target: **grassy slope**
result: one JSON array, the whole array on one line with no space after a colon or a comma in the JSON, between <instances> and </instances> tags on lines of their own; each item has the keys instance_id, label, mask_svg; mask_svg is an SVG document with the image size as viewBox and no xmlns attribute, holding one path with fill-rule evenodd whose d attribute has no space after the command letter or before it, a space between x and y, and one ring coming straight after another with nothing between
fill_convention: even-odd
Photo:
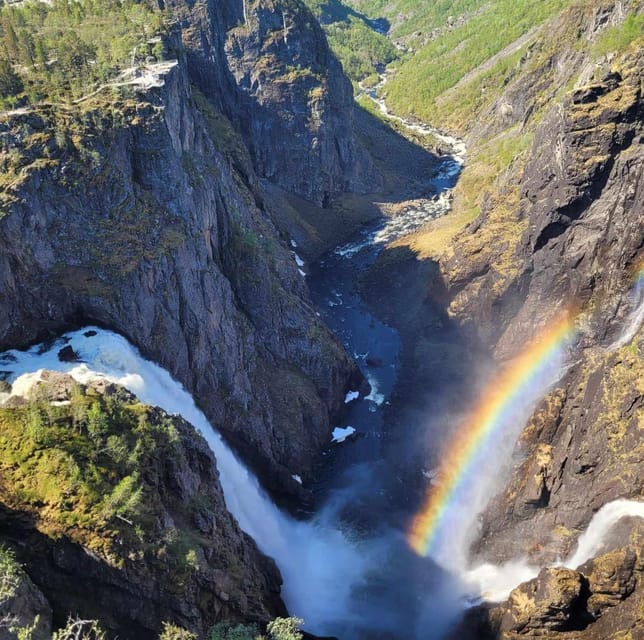
<instances>
[{"instance_id":1,"label":"grassy slope","mask_svg":"<svg viewBox=\"0 0 644 640\"><path fill-rule=\"evenodd\" d=\"M546 110L565 95L579 79L579 74L583 66L579 60L598 64L608 55L618 54L644 43L644 15L631 13L622 25L607 28L590 44L564 9L543 24L518 47L510 47L471 71L454 86L441 93L435 93L433 100L423 109L433 122L471 137L467 164L457 187L453 214L430 225L426 230L404 241L422 256L437 258L445 252L456 234L479 215L482 203L487 199L491 202L488 224L497 219L507 233L521 230L508 220L516 196L507 180L508 171L519 172L531 143L534 132ZM530 117L523 123L514 123L505 128L499 121L497 110L492 108L508 88L521 87L521 82L526 83L525 91L533 107ZM392 80L389 102L396 109L395 91L406 89L409 94L414 84L404 72L404 64L400 74ZM550 61L557 55L580 56L563 74L552 72ZM422 59L419 55L414 73L422 73Z\"/></svg>"},{"instance_id":2,"label":"grassy slope","mask_svg":"<svg viewBox=\"0 0 644 640\"><path fill-rule=\"evenodd\" d=\"M402 64L388 86L388 101L392 109L399 113L414 115L437 124L442 124L444 110L438 106L436 101L439 96L458 82L469 72L481 65L531 29L569 4L571 0L543 0L537 3L527 0L496 0L484 11L452 30L446 30L437 38L429 42L410 58Z\"/></svg>"}]
</instances>

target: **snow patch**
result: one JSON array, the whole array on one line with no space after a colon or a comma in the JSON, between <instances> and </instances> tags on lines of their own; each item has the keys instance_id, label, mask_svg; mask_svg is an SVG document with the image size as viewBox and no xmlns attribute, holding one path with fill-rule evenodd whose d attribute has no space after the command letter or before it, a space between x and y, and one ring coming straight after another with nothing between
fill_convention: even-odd
<instances>
[{"instance_id":1,"label":"snow patch","mask_svg":"<svg viewBox=\"0 0 644 640\"><path fill-rule=\"evenodd\" d=\"M379 406L384 402L385 396L378 391L378 384L375 378L367 374L367 380L371 387L371 390L369 395L364 398L374 403Z\"/></svg>"},{"instance_id":2,"label":"snow patch","mask_svg":"<svg viewBox=\"0 0 644 640\"><path fill-rule=\"evenodd\" d=\"M302 485L302 477L296 474L291 475L292 479L301 485Z\"/></svg>"},{"instance_id":3,"label":"snow patch","mask_svg":"<svg viewBox=\"0 0 644 640\"><path fill-rule=\"evenodd\" d=\"M356 432L355 428L348 426L344 428L340 427L336 427L333 431L332 436L332 443L341 443L351 436Z\"/></svg>"},{"instance_id":4,"label":"snow patch","mask_svg":"<svg viewBox=\"0 0 644 640\"><path fill-rule=\"evenodd\" d=\"M359 391L350 391L346 394L345 398L344 403L347 404L358 398L359 398Z\"/></svg>"}]
</instances>

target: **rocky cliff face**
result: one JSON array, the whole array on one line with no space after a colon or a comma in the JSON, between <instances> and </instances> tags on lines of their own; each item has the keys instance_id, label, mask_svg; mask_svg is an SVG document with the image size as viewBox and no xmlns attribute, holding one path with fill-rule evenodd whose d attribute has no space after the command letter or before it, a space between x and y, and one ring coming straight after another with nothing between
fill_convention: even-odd
<instances>
[{"instance_id":1,"label":"rocky cliff face","mask_svg":"<svg viewBox=\"0 0 644 640\"><path fill-rule=\"evenodd\" d=\"M142 405L125 389L100 381L81 387L67 375L45 372L28 397L13 396L0 405L2 476L0 491L0 538L13 549L28 576L7 605L11 614L21 614L21 624L30 626L36 613L42 614L41 627L51 626L51 611L56 625L64 625L69 615L99 620L102 627L121 638L157 638L163 621L170 621L203 636L218 619L265 621L286 612L279 597L280 575L273 562L261 554L226 509L213 455L204 439L182 419ZM117 488L125 483L129 489L123 496Z\"/></svg>"},{"instance_id":2,"label":"rocky cliff face","mask_svg":"<svg viewBox=\"0 0 644 640\"><path fill-rule=\"evenodd\" d=\"M478 343L491 344L497 360L511 358L531 337L535 328L546 326L557 310L572 306L583 311L578 320L580 335L565 376L537 409L522 434L515 453L518 459L505 490L492 502L482 519L481 537L473 550L493 562L524 556L541 565L565 556L593 515L604 503L619 497L640 497L644 488L642 436L644 400L641 327L627 340L618 343L638 302L634 290L644 245L643 135L644 99L641 86L644 69L642 54L636 48L594 67L579 49L564 47L565 34L575 33L591 41L606 23L622 18L623 3L603 3L599 6L573 8L553 25L559 52L543 58L535 77L545 78L526 103L533 77L518 77L489 111L506 116L502 128L521 126L529 132L531 122L538 122L529 149L498 180L483 204L481 216L454 241L452 255L442 263L442 271L452 295L449 313ZM611 623L589 604L603 592L581 568L581 573L546 573L514 592L504 613L492 626L509 639L549 628L551 632L584 631L577 637L609 638L619 629L615 613ZM641 607L642 588L615 589L615 603L626 599L623 629L637 628L641 621L627 612ZM504 119L500 115L475 128L471 139L486 135ZM543 93L563 96L555 107L544 110ZM547 48L543 41L531 51L538 58L539 46Z\"/></svg>"},{"instance_id":3,"label":"rocky cliff face","mask_svg":"<svg viewBox=\"0 0 644 640\"><path fill-rule=\"evenodd\" d=\"M337 60L330 51L321 28L307 8L298 0L228 0L224 2L201 2L188 6L181 2L170 3L182 18L182 35L191 75L203 92L216 101L241 133L252 154L256 173L284 189L325 207L334 196L346 191L370 191L381 183L369 157L354 136L352 127L354 107L352 89Z\"/></svg>"},{"instance_id":4,"label":"rocky cliff face","mask_svg":"<svg viewBox=\"0 0 644 640\"><path fill-rule=\"evenodd\" d=\"M345 391L359 383L357 369L315 315L308 302L307 288L285 243L276 233L243 145L226 119L204 99L192 93L182 64L159 70L159 87L115 102L97 97L76 110L54 113L44 110L16 116L2 124L3 149L19 156L19 177L5 189L0 227L2 300L0 316L0 346L19 346L78 323L93 322L119 331L192 390L209 417L273 487L293 487L292 473L309 478L316 455L329 439L329 419L341 409Z\"/></svg>"},{"instance_id":5,"label":"rocky cliff face","mask_svg":"<svg viewBox=\"0 0 644 640\"><path fill-rule=\"evenodd\" d=\"M520 537L544 517L549 523L537 528L543 537L551 537L555 524L573 532L588 523L590 515L605 502L621 495L640 495L643 477L636 470L643 457L637 443L641 420L642 389L637 381L642 374L638 352L639 338L615 351L607 349L623 328L634 302L630 294L641 257L642 237L642 123L644 100L641 93L642 57L635 52L613 62L612 69L600 71L600 78L577 87L546 115L536 131L526 160L505 177L504 185L488 201L481 218L455 242L454 255L446 264L446 274L456 295L450 310L459 318L475 317L480 339L494 344L497 358L512 356L530 338L535 326L544 326L557 310L573 305L585 309L581 330L583 337L575 352L580 360L568 371L560 389L547 399L525 431L521 445L528 454L507 491L508 517L499 519L498 511L491 513L485 529L489 547L506 554L520 545ZM490 232L497 233L502 242L485 244Z\"/></svg>"},{"instance_id":6,"label":"rocky cliff face","mask_svg":"<svg viewBox=\"0 0 644 640\"><path fill-rule=\"evenodd\" d=\"M263 197L262 179L322 205L345 189L366 189L378 181L368 158L352 138L352 91L318 26L299 2L213 2L168 2L175 20L166 47L178 60L150 65L127 88L104 89L73 105L43 105L1 114L0 122L0 349L23 346L89 322L123 333L144 355L165 367L192 392L203 411L270 489L281 495L302 491L294 476L310 480L320 453L330 442L331 423L343 410L345 393L362 385L360 372L314 312L288 240L273 225L278 214ZM43 535L39 513L13 499L11 484L3 485L3 537L15 543L33 578L49 598L58 624L63 611L82 611L86 617L98 617L122 637L152 635L168 616L201 633L215 619L264 620L282 612L277 571L241 532L226 511L211 457L202 444L184 439L185 464L178 475L159 469L173 500L190 501L201 493L213 499L214 512L190 524L206 542L197 553L204 567L179 585L167 579L178 567L149 565L139 557L112 558L87 552L87 540L65 530L62 538ZM111 603L105 607L83 601L92 583L99 584ZM169 521L180 517L164 502Z\"/></svg>"}]
</instances>

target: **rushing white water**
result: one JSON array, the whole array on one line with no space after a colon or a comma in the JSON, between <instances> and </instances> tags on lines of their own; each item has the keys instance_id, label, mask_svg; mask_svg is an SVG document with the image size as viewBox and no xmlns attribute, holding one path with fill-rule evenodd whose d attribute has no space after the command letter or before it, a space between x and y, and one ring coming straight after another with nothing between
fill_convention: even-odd
<instances>
[{"instance_id":1,"label":"rushing white water","mask_svg":"<svg viewBox=\"0 0 644 640\"><path fill-rule=\"evenodd\" d=\"M644 279L639 273L636 283L630 295L631 300L632 310L626 320L623 330L619 337L614 343L610 345L609 350L619 349L629 343L635 336L644 322Z\"/></svg>"},{"instance_id":2,"label":"rushing white water","mask_svg":"<svg viewBox=\"0 0 644 640\"><path fill-rule=\"evenodd\" d=\"M279 510L261 488L255 476L239 461L195 404L191 395L161 367L144 359L129 342L117 334L91 327L67 334L47 349L35 347L26 352L10 351L0 356L0 371L7 373L14 395L26 395L44 369L67 373L82 384L96 378L103 378L126 387L143 402L159 407L172 414L179 414L202 433L215 454L227 506L244 530L254 538L262 551L276 560L284 579L283 597L291 613L306 619L307 628L324 634L325 625L348 615L352 589L361 583L367 567L372 561L368 552L346 538L343 533L326 521L324 512L311 522L296 521ZM67 344L71 346L82 362L69 363L58 361L57 352Z\"/></svg>"},{"instance_id":3,"label":"rushing white water","mask_svg":"<svg viewBox=\"0 0 644 640\"><path fill-rule=\"evenodd\" d=\"M565 559L552 565L575 569L587 561L600 554L613 526L623 517L635 517L644 518L644 502L622 499L618 499L602 506L592 518L587 528L579 538L576 550ZM542 567L531 565L525 560L516 560L499 565L483 564L463 572L461 576L465 583L473 585L485 600L495 602L504 601L510 592L520 584L537 576Z\"/></svg>"},{"instance_id":4,"label":"rushing white water","mask_svg":"<svg viewBox=\"0 0 644 640\"><path fill-rule=\"evenodd\" d=\"M414 133L424 136L431 136L443 143L450 148L454 156L455 162L462 166L465 160L466 150L466 146L464 141L441 131L425 123L417 122L395 115L388 108L384 100L378 96L380 91L386 84L388 79L386 74L381 74L379 83L370 89L366 89L361 86L362 92L374 101L383 115L388 119L402 124L404 128Z\"/></svg>"},{"instance_id":5,"label":"rushing white water","mask_svg":"<svg viewBox=\"0 0 644 640\"><path fill-rule=\"evenodd\" d=\"M349 539L338 529L335 517L325 510L311 522L299 522L282 513L261 489L257 480L234 455L195 404L190 394L161 367L145 359L123 337L108 331L90 327L68 334L48 347L38 346L25 352L11 351L0 355L0 374L12 383L12 395L26 395L45 369L67 373L83 384L100 377L122 385L138 396L141 401L159 407L172 414L180 414L203 434L215 454L227 505L243 529L255 539L261 549L276 560L284 578L283 596L292 614L303 617L312 631L325 634L332 624L335 630L356 624L360 614L352 612L352 598L356 589L364 588L374 570L383 566L383 558L387 558L387 547L382 539L361 542ZM467 592L491 600L501 600L518 584L537 575L539 568L519 561L498 566L484 565L462 571L459 576L468 586ZM644 517L644 503L618 500L603 507L593 518L586 532L580 537L577 551L563 564L574 567L595 554L613 524L625 515ZM70 344L81 362L61 362L57 356L59 349ZM433 597L445 599L446 594L438 590ZM457 593L450 587L452 605ZM428 637L424 630L418 637ZM446 600L440 607L449 608Z\"/></svg>"},{"instance_id":6,"label":"rushing white water","mask_svg":"<svg viewBox=\"0 0 644 640\"><path fill-rule=\"evenodd\" d=\"M388 120L398 123L409 132L423 136L430 135L449 149L449 155L442 156L438 170L431 178L431 182L436 190L436 195L430 199L422 199L410 205L401 213L387 218L381 228L367 232L357 241L339 247L335 250L336 254L349 259L364 249L376 245L383 245L416 231L432 220L444 216L451 210L452 190L465 162L466 148L464 141L444 133L429 125L398 116L390 112L384 100L377 94L387 81L387 74L381 74L381 80L376 86L368 89L361 86L361 94L371 99Z\"/></svg>"},{"instance_id":7,"label":"rushing white water","mask_svg":"<svg viewBox=\"0 0 644 640\"><path fill-rule=\"evenodd\" d=\"M599 553L610 530L617 521L624 517L635 517L644 518L644 502L623 499L619 499L603 505L594 516L583 534L579 538L576 550L561 564L570 568L576 568Z\"/></svg>"},{"instance_id":8,"label":"rushing white water","mask_svg":"<svg viewBox=\"0 0 644 640\"><path fill-rule=\"evenodd\" d=\"M452 495L434 534L431 556L439 565L456 572L468 582L471 569L469 551L472 543L479 535L480 522L479 517L489 504L490 497L496 495L510 474L516 441L538 403L560 378L569 365L566 344L552 354L548 360L532 373L529 385L524 385L520 393L512 394L502 410L496 411L491 437L481 440L452 491ZM488 570L482 570L474 576L490 574ZM443 479L439 476L435 479L440 483Z\"/></svg>"}]
</instances>

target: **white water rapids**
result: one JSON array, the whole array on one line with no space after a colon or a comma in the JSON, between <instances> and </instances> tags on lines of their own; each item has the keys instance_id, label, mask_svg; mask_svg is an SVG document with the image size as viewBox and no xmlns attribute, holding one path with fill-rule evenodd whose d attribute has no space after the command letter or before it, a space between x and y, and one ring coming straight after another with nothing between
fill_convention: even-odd
<instances>
[{"instance_id":1,"label":"white water rapids","mask_svg":"<svg viewBox=\"0 0 644 640\"><path fill-rule=\"evenodd\" d=\"M367 574L383 564L383 547L373 540L362 542L348 539L327 516L324 511L309 522L296 521L278 509L260 487L256 478L231 451L195 404L191 395L161 367L143 358L127 340L112 332L90 327L67 334L49 347L36 346L27 351L10 351L0 355L0 371L12 385L12 394L26 395L45 369L67 373L83 384L94 378L104 378L124 386L146 403L157 406L172 414L179 414L198 429L207 440L216 457L227 506L245 531L255 539L260 549L275 559L284 577L283 596L292 614L303 617L312 632L325 633L332 621L336 630L352 620L351 599L352 591L365 585ZM577 551L563 564L573 567L596 554L613 524L623 516L644 516L644 503L618 500L604 506L593 518L585 533L580 537ZM478 594L488 599L502 599L519 583L536 575L540 569L515 561L499 567L485 565L460 576L467 583L479 585ZM71 363L58 361L57 353L64 345L70 345L82 362Z\"/></svg>"},{"instance_id":2,"label":"white water rapids","mask_svg":"<svg viewBox=\"0 0 644 640\"><path fill-rule=\"evenodd\" d=\"M369 554L347 540L343 533L325 523L325 513L310 522L297 521L280 511L261 488L256 478L233 453L196 405L191 395L161 367L144 359L126 339L114 333L92 327L69 333L46 350L36 346L25 352L13 351L0 355L0 371L10 372L9 378L14 395L25 395L39 378L42 369L67 373L80 383L85 383L94 378L103 378L123 386L136 395L142 402L159 407L171 414L179 414L203 435L215 455L227 506L243 530L253 537L262 551L276 560L284 580L283 597L291 613L304 618L308 628L323 631L326 623L338 617L338 613L347 610L351 588L359 584L371 560ZM58 351L68 343L80 358L80 363L60 362L57 356Z\"/></svg>"}]
</instances>

